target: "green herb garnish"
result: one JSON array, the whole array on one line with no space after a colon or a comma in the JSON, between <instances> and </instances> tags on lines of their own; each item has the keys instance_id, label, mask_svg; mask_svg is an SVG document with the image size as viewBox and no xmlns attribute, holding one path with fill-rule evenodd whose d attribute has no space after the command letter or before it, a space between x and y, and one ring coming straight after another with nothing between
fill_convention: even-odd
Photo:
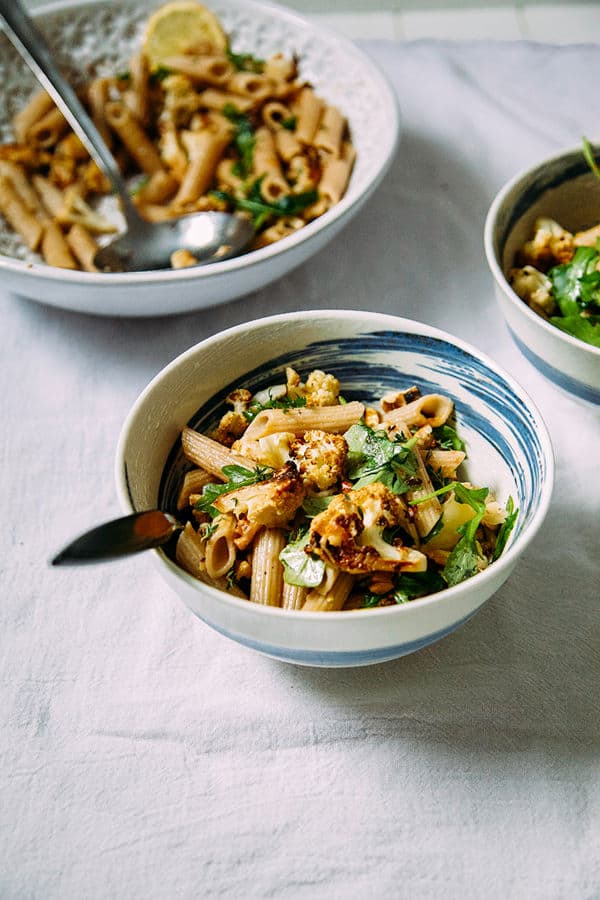
<instances>
[{"instance_id":1,"label":"green herb garnish","mask_svg":"<svg viewBox=\"0 0 600 900\"><path fill-rule=\"evenodd\" d=\"M234 52L229 48L227 48L226 55L236 70L251 72L258 74L263 73L265 64L264 60L258 58L248 53L239 54Z\"/></svg>"},{"instance_id":2,"label":"green herb garnish","mask_svg":"<svg viewBox=\"0 0 600 900\"><path fill-rule=\"evenodd\" d=\"M418 467L413 451L417 438L411 438L408 442L391 441L384 432L377 432L365 425L359 423L351 427L344 435L348 446L348 452L346 460L347 477L354 482L353 488L357 488L378 481L385 485L395 494L402 494L419 484Z\"/></svg>"},{"instance_id":3,"label":"green herb garnish","mask_svg":"<svg viewBox=\"0 0 600 900\"><path fill-rule=\"evenodd\" d=\"M514 502L512 496L509 496L506 505L506 516L505 520L499 528L496 540L492 561L497 560L504 550L510 535L513 529L519 512L518 508L514 508Z\"/></svg>"},{"instance_id":4,"label":"green herb garnish","mask_svg":"<svg viewBox=\"0 0 600 900\"><path fill-rule=\"evenodd\" d=\"M228 481L221 483L211 483L204 486L201 498L195 503L195 508L213 517L219 514L218 509L213 505L215 500L222 495L239 488L252 485L270 479L273 474L273 470L265 466L258 466L252 470L236 465L223 466L222 473L228 477Z\"/></svg>"},{"instance_id":5,"label":"green herb garnish","mask_svg":"<svg viewBox=\"0 0 600 900\"><path fill-rule=\"evenodd\" d=\"M293 408L298 408L306 406L306 398L302 396L290 397L288 395L278 398L270 398L262 403L252 402L244 413L245 418L250 422L261 412L266 409L278 409L287 410Z\"/></svg>"},{"instance_id":6,"label":"green herb garnish","mask_svg":"<svg viewBox=\"0 0 600 900\"><path fill-rule=\"evenodd\" d=\"M242 113L232 104L225 104L222 111L225 116L234 126L235 130L233 140L234 145L237 151L239 158L234 167L234 172L244 179L248 177L252 169L255 141L254 127L249 117Z\"/></svg>"},{"instance_id":7,"label":"green herb garnish","mask_svg":"<svg viewBox=\"0 0 600 900\"><path fill-rule=\"evenodd\" d=\"M298 214L318 199L318 194L315 190L296 194L288 194L270 203L265 202L260 192L260 179L254 182L245 198L238 198L227 192L216 190L212 192L213 196L226 202L235 209L250 213L254 224L257 229L261 228L270 217L290 217Z\"/></svg>"}]
</instances>

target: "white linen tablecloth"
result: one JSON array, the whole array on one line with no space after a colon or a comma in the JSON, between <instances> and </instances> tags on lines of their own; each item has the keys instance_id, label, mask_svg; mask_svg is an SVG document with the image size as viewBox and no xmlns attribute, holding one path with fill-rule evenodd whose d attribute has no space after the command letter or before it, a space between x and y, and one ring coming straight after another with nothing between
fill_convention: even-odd
<instances>
[{"instance_id":1,"label":"white linen tablecloth","mask_svg":"<svg viewBox=\"0 0 600 900\"><path fill-rule=\"evenodd\" d=\"M561 48L523 43L364 42L395 85L403 115L403 139L390 174L356 221L311 262L260 293L210 311L162 320L112 320L75 315L4 294L0 298L2 328L1 459L3 513L0 687L0 897L6 900L71 900L187 898L459 898L463 900L591 900L600 896L599 831L599 713L600 414L557 391L515 349L496 307L482 249L482 227L489 203L504 180L539 157L600 131L600 51L594 45ZM474 343L501 363L527 388L545 416L556 450L556 490L545 526L502 590L465 627L436 645L399 661L364 669L332 671L289 667L237 646L197 621L161 581L148 557L81 569L50 569L47 557L79 531L119 513L113 481L113 457L121 422L140 391L159 369L189 345L226 326L267 313L313 307L367 308L422 319Z\"/></svg>"}]
</instances>

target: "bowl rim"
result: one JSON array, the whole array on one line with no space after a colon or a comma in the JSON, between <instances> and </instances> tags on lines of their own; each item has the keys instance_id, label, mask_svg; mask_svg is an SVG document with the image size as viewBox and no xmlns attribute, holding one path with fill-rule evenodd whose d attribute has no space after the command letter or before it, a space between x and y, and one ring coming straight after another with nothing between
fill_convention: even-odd
<instances>
[{"instance_id":1,"label":"bowl rim","mask_svg":"<svg viewBox=\"0 0 600 900\"><path fill-rule=\"evenodd\" d=\"M351 212L375 190L386 174L396 154L401 136L401 114L398 99L387 76L374 59L348 38L329 27L314 23L296 11L267 0L222 0L270 14L302 29L325 37L342 48L348 56L358 58L369 71L370 78L377 86L378 93L386 107L389 126L386 132L387 140L380 144L376 170L363 180L357 191L348 190L337 204L296 232L275 243L223 261L214 262L209 265L177 269L145 270L138 272L111 273L78 271L58 268L41 261L27 261L0 254L0 270L28 278L48 279L54 282L83 287L120 286L124 287L142 284L166 285L197 281L200 289L202 281L214 276L224 276L255 266L267 263L273 258L288 254ZM118 0L54 0L30 11L34 22L48 15L59 14L73 8L97 6L107 3L114 5Z\"/></svg>"},{"instance_id":2,"label":"bowl rim","mask_svg":"<svg viewBox=\"0 0 600 900\"><path fill-rule=\"evenodd\" d=\"M529 395L513 377L490 357L472 345L439 328L415 320L384 313L345 309L316 309L261 317L226 328L189 347L160 370L151 380L132 406L124 422L117 442L114 471L118 498L127 515L136 511L131 503L123 464L126 446L137 412L165 376L197 355L237 333L268 327L284 322L306 321L306 317L328 319L360 319L368 329L384 326L389 330L436 338L473 356L502 378L513 392L526 404L533 417L546 464L546 477L542 485L539 505L527 527L495 562L482 571L457 585L404 604L379 608L353 610L351 617L346 610L327 612L328 619L354 620L380 615L407 615L415 602L428 607L460 597L479 586L484 587L508 569L506 576L537 534L545 519L552 499L555 473L554 450L547 427L537 406ZM200 594L206 592L237 611L245 610L253 614L288 618L295 611L253 603L229 594L198 580L181 568L159 548L151 551L158 565L165 566L186 585ZM323 621L323 612L304 612L302 621Z\"/></svg>"},{"instance_id":3,"label":"bowl rim","mask_svg":"<svg viewBox=\"0 0 600 900\"><path fill-rule=\"evenodd\" d=\"M521 314L532 323L541 328L543 332L568 346L600 359L600 349L565 332L548 322L541 316L535 313L528 305L514 290L508 281L500 264L495 247L495 236L499 212L509 194L523 181L552 163L557 163L562 160L581 152L581 145L574 145L544 158L534 164L523 168L503 184L494 198L487 212L484 227L484 247L488 265L496 282L506 297Z\"/></svg>"}]
</instances>

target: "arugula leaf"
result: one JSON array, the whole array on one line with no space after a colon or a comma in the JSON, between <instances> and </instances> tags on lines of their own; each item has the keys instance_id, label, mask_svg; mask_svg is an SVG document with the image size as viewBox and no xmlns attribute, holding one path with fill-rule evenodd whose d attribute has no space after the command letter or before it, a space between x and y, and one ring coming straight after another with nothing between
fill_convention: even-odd
<instances>
[{"instance_id":1,"label":"arugula leaf","mask_svg":"<svg viewBox=\"0 0 600 900\"><path fill-rule=\"evenodd\" d=\"M559 317L551 317L550 322L557 327L566 333L596 347L600 347L600 316L595 316L585 317L578 314L573 316Z\"/></svg>"},{"instance_id":2,"label":"arugula leaf","mask_svg":"<svg viewBox=\"0 0 600 900\"><path fill-rule=\"evenodd\" d=\"M505 520L499 528L496 540L492 561L497 560L503 552L509 537L513 529L519 512L518 508L515 509L512 496L509 496L506 505L506 510L507 514Z\"/></svg>"},{"instance_id":3,"label":"arugula leaf","mask_svg":"<svg viewBox=\"0 0 600 900\"><path fill-rule=\"evenodd\" d=\"M242 113L232 104L229 103L224 106L222 111L226 118L234 125L235 129L233 141L239 155L239 159L235 166L235 173L239 175L243 178L247 178L252 168L255 143L255 137L254 128L249 117Z\"/></svg>"},{"instance_id":4,"label":"arugula leaf","mask_svg":"<svg viewBox=\"0 0 600 900\"><path fill-rule=\"evenodd\" d=\"M346 469L348 477L356 488L378 481L385 485L396 494L403 494L419 483L417 462L412 451L416 443L416 437L404 443L390 440L384 432L376 432L368 426L359 423L351 427L344 435L348 446L348 452L346 460Z\"/></svg>"},{"instance_id":5,"label":"arugula leaf","mask_svg":"<svg viewBox=\"0 0 600 900\"><path fill-rule=\"evenodd\" d=\"M600 313L600 272L595 269L600 257L600 253L593 247L578 247L572 259L569 263L556 266L549 271L548 275L552 283L553 295L564 317L570 317L580 314L582 310L592 310L596 308Z\"/></svg>"},{"instance_id":6,"label":"arugula leaf","mask_svg":"<svg viewBox=\"0 0 600 900\"><path fill-rule=\"evenodd\" d=\"M464 442L459 436L455 428L447 424L445 424L432 429L432 434L441 449L450 450L465 451L466 447Z\"/></svg>"},{"instance_id":7,"label":"arugula leaf","mask_svg":"<svg viewBox=\"0 0 600 900\"><path fill-rule=\"evenodd\" d=\"M309 539L309 529L305 528L295 539L289 541L279 554L284 570L284 579L288 584L306 587L317 587L321 582L325 572L325 562L319 558L304 551Z\"/></svg>"},{"instance_id":8,"label":"arugula leaf","mask_svg":"<svg viewBox=\"0 0 600 900\"><path fill-rule=\"evenodd\" d=\"M414 599L434 593L444 589L446 585L439 573L432 569L421 573L402 573L396 576L393 597L396 603L407 603Z\"/></svg>"},{"instance_id":9,"label":"arugula leaf","mask_svg":"<svg viewBox=\"0 0 600 900\"><path fill-rule=\"evenodd\" d=\"M228 476L228 481L223 483L210 483L204 486L201 498L195 503L195 508L213 517L218 515L218 510L213 504L218 497L233 490L268 480L273 475L273 470L265 466L258 466L252 470L236 465L223 466L222 472Z\"/></svg>"},{"instance_id":10,"label":"arugula leaf","mask_svg":"<svg viewBox=\"0 0 600 900\"><path fill-rule=\"evenodd\" d=\"M326 496L312 496L306 497L302 505L302 508L307 517L312 518L327 509L330 503L333 499L334 495L328 495Z\"/></svg>"},{"instance_id":11,"label":"arugula leaf","mask_svg":"<svg viewBox=\"0 0 600 900\"><path fill-rule=\"evenodd\" d=\"M271 217L287 217L297 215L318 199L318 192L313 190L297 194L288 194L271 203L265 202L260 193L260 183L262 179L258 179L252 186L246 198L239 198L227 192L216 190L210 192L216 197L226 202L235 209L251 213L254 225L258 230Z\"/></svg>"},{"instance_id":12,"label":"arugula leaf","mask_svg":"<svg viewBox=\"0 0 600 900\"><path fill-rule=\"evenodd\" d=\"M161 64L150 74L149 79L150 83L153 84L160 83L165 80L168 76L172 74L171 70Z\"/></svg>"},{"instance_id":13,"label":"arugula leaf","mask_svg":"<svg viewBox=\"0 0 600 900\"><path fill-rule=\"evenodd\" d=\"M294 131L296 127L297 121L297 116L291 116L281 120L281 126L287 130Z\"/></svg>"}]
</instances>

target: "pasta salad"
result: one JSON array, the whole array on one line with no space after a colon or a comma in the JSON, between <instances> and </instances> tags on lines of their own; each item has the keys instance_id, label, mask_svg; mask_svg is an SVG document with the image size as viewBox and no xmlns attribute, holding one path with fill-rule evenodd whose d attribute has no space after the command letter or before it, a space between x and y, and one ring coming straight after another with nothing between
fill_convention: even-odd
<instances>
[{"instance_id":1,"label":"pasta salad","mask_svg":"<svg viewBox=\"0 0 600 900\"><path fill-rule=\"evenodd\" d=\"M539 315L564 332L593 346L600 347L600 224L574 234L549 217L539 217L534 224L534 229L528 241L518 250L515 267L509 272L509 282L517 294Z\"/></svg>"},{"instance_id":2,"label":"pasta salad","mask_svg":"<svg viewBox=\"0 0 600 900\"><path fill-rule=\"evenodd\" d=\"M201 211L228 211L252 218L257 235L250 250L277 242L323 214L344 196L356 155L344 113L321 97L301 75L299 59L276 52L264 60L232 47L217 17L195 0L175 0L158 9L148 20L142 44L125 70L93 79L82 88L82 100L132 186L132 196L141 216L150 221L162 221ZM114 219L103 207L103 199L112 192L110 184L46 92L37 92L12 120L14 141L0 145L0 213L29 249L53 266L97 272L93 258L104 236L118 231ZM174 269L196 264L197 260L186 251L177 251L170 260Z\"/></svg>"},{"instance_id":3,"label":"pasta salad","mask_svg":"<svg viewBox=\"0 0 600 900\"><path fill-rule=\"evenodd\" d=\"M319 370L310 372L304 383L294 368L286 368L286 383L255 395L240 387L226 398L231 408L208 436L186 426L181 435L183 453L191 466L180 483L177 506L188 519L176 542L176 562L199 580L253 602L301 611L338 611L402 604L456 585L487 567L502 553L518 515L511 497L503 508L487 487L474 486L460 477L467 450L455 428L453 403L446 395L422 394L415 386L386 393L376 405L344 400L336 376Z\"/></svg>"}]
</instances>

